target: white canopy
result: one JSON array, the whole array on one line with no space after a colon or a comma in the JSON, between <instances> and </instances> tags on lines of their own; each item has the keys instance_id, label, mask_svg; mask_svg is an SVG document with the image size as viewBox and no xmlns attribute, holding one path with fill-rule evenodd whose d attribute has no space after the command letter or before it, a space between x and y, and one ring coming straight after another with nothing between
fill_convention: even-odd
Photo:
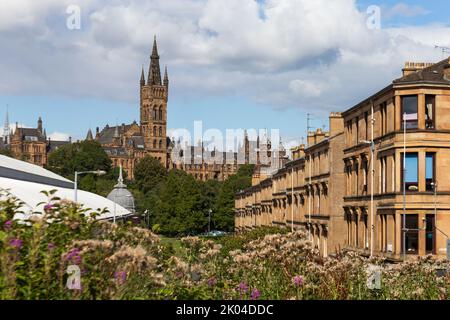
<instances>
[{"instance_id":1,"label":"white canopy","mask_svg":"<svg viewBox=\"0 0 450 320\"><path fill-rule=\"evenodd\" d=\"M40 167L21 161L3 156L0 156L0 190L7 192L24 203L21 209L25 215L19 214L14 218L19 219L23 219L35 212L42 212L44 205L50 200L40 191L45 191L58 190L54 195L64 200L74 201L74 195L73 182ZM130 215L131 212L109 200L96 194L80 190L77 190L77 197L78 203L82 204L84 208L95 210L99 209L102 210L106 208L109 212L98 217L100 219L108 219L119 218ZM40 205L37 204L44 203Z\"/></svg>"}]
</instances>

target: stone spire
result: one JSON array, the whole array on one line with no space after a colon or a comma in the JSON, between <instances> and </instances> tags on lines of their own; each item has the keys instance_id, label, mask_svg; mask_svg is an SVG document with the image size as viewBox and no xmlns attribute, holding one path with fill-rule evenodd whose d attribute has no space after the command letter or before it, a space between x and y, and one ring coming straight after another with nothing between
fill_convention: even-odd
<instances>
[{"instance_id":1,"label":"stone spire","mask_svg":"<svg viewBox=\"0 0 450 320\"><path fill-rule=\"evenodd\" d=\"M163 83L166 88L168 88L169 84L169 80L168 75L167 66L165 66L165 71Z\"/></svg>"},{"instance_id":2,"label":"stone spire","mask_svg":"<svg viewBox=\"0 0 450 320\"><path fill-rule=\"evenodd\" d=\"M10 140L10 132L9 115L8 108L7 106L6 116L4 126L4 133L3 131L4 138L4 142L5 144L9 144Z\"/></svg>"},{"instance_id":3,"label":"stone spire","mask_svg":"<svg viewBox=\"0 0 450 320\"><path fill-rule=\"evenodd\" d=\"M41 117L39 117L38 122L38 126L37 130L38 129L40 133L43 133L43 122Z\"/></svg>"},{"instance_id":4,"label":"stone spire","mask_svg":"<svg viewBox=\"0 0 450 320\"><path fill-rule=\"evenodd\" d=\"M94 140L92 131L90 130L92 129L89 129L86 137L86 141L92 141Z\"/></svg>"},{"instance_id":5,"label":"stone spire","mask_svg":"<svg viewBox=\"0 0 450 320\"><path fill-rule=\"evenodd\" d=\"M147 85L162 85L161 80L161 76L159 60L159 56L157 46L156 37L155 35L154 40L153 47L151 56L151 60L149 70Z\"/></svg>"},{"instance_id":6,"label":"stone spire","mask_svg":"<svg viewBox=\"0 0 450 320\"><path fill-rule=\"evenodd\" d=\"M142 86L140 87L145 86L145 79L144 68L142 65L141 77L140 82L140 86Z\"/></svg>"}]
</instances>

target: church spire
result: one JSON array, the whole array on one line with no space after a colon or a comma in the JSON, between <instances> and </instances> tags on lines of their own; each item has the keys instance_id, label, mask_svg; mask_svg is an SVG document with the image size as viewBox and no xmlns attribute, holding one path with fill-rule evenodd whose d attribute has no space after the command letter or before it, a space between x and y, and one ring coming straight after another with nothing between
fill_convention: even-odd
<instances>
[{"instance_id":1,"label":"church spire","mask_svg":"<svg viewBox=\"0 0 450 320\"><path fill-rule=\"evenodd\" d=\"M87 141L92 141L94 140L92 130L90 129L89 128L86 138Z\"/></svg>"},{"instance_id":2,"label":"church spire","mask_svg":"<svg viewBox=\"0 0 450 320\"><path fill-rule=\"evenodd\" d=\"M4 142L6 145L9 144L10 136L10 131L9 116L9 112L8 107L7 105L6 116L4 126L4 133L3 131L4 137Z\"/></svg>"},{"instance_id":3,"label":"church spire","mask_svg":"<svg viewBox=\"0 0 450 320\"><path fill-rule=\"evenodd\" d=\"M154 39L150 65L149 70L147 85L162 85L161 80L161 76L159 60L159 56L157 46L156 37L155 35Z\"/></svg>"},{"instance_id":4,"label":"church spire","mask_svg":"<svg viewBox=\"0 0 450 320\"><path fill-rule=\"evenodd\" d=\"M145 86L145 80L144 67L142 66L141 76L140 83L141 87L144 86Z\"/></svg>"},{"instance_id":5,"label":"church spire","mask_svg":"<svg viewBox=\"0 0 450 320\"><path fill-rule=\"evenodd\" d=\"M169 80L168 75L167 66L165 66L165 71L163 83L166 88L168 88L169 84Z\"/></svg>"}]
</instances>

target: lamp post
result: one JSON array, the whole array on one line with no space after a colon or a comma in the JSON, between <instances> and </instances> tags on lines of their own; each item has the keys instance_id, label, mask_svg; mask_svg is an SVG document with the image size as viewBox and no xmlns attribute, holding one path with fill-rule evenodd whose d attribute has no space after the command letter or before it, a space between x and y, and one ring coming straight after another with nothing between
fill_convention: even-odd
<instances>
[{"instance_id":1,"label":"lamp post","mask_svg":"<svg viewBox=\"0 0 450 320\"><path fill-rule=\"evenodd\" d=\"M211 215L212 211L210 208L208 211L208 233L212 232L211 231Z\"/></svg>"},{"instance_id":2,"label":"lamp post","mask_svg":"<svg viewBox=\"0 0 450 320\"><path fill-rule=\"evenodd\" d=\"M83 171L81 172L75 171L74 192L74 202L77 203L78 182L78 176L80 175L89 174L93 174L99 176L105 175L106 173L106 172L101 170L97 170L95 171Z\"/></svg>"}]
</instances>

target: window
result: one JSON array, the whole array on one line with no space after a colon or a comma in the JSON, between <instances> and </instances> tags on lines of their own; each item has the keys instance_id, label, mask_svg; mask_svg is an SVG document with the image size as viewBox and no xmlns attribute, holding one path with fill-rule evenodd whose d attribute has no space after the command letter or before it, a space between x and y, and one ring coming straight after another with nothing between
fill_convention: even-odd
<instances>
[{"instance_id":1,"label":"window","mask_svg":"<svg viewBox=\"0 0 450 320\"><path fill-rule=\"evenodd\" d=\"M159 119L162 120L163 118L163 114L161 106L159 109Z\"/></svg>"},{"instance_id":2,"label":"window","mask_svg":"<svg viewBox=\"0 0 450 320\"><path fill-rule=\"evenodd\" d=\"M157 145L157 143L155 139L153 142L153 148L156 149Z\"/></svg>"},{"instance_id":3,"label":"window","mask_svg":"<svg viewBox=\"0 0 450 320\"><path fill-rule=\"evenodd\" d=\"M383 103L382 103L380 107L381 115L381 134L384 135L387 133L387 103L385 102Z\"/></svg>"},{"instance_id":4,"label":"window","mask_svg":"<svg viewBox=\"0 0 450 320\"><path fill-rule=\"evenodd\" d=\"M405 129L403 128L405 121L406 123L406 129L417 129L418 127L418 99L417 95L413 95L415 96L403 96L402 99L402 129Z\"/></svg>"},{"instance_id":5,"label":"window","mask_svg":"<svg viewBox=\"0 0 450 320\"><path fill-rule=\"evenodd\" d=\"M162 131L162 127L159 127L159 136L162 137L163 136Z\"/></svg>"},{"instance_id":6,"label":"window","mask_svg":"<svg viewBox=\"0 0 450 320\"><path fill-rule=\"evenodd\" d=\"M435 153L426 153L426 191L433 191L434 189L433 183L435 180Z\"/></svg>"},{"instance_id":7,"label":"window","mask_svg":"<svg viewBox=\"0 0 450 320\"><path fill-rule=\"evenodd\" d=\"M406 167L403 173L402 178L402 187L403 185L403 179L406 186L406 190L409 191L418 191L418 153L406 153L405 161ZM403 158L403 153L402 156Z\"/></svg>"},{"instance_id":8,"label":"window","mask_svg":"<svg viewBox=\"0 0 450 320\"><path fill-rule=\"evenodd\" d=\"M368 160L366 159L364 159L362 163L363 173L363 194L367 194L368 188Z\"/></svg>"},{"instance_id":9,"label":"window","mask_svg":"<svg viewBox=\"0 0 450 320\"><path fill-rule=\"evenodd\" d=\"M435 96L433 95L426 95L425 98L425 123L426 129L434 129L435 127L434 119L435 117Z\"/></svg>"},{"instance_id":10,"label":"window","mask_svg":"<svg viewBox=\"0 0 450 320\"><path fill-rule=\"evenodd\" d=\"M419 240L418 227L418 215L416 214L407 214L406 217L406 232L405 237L406 249L406 253L409 254L417 254L418 252L418 244ZM402 215L402 229L404 229L403 225L404 221L403 216L405 215ZM402 237L402 242L403 240L403 235Z\"/></svg>"},{"instance_id":11,"label":"window","mask_svg":"<svg viewBox=\"0 0 450 320\"><path fill-rule=\"evenodd\" d=\"M159 149L162 149L162 142L160 139L159 144Z\"/></svg>"},{"instance_id":12,"label":"window","mask_svg":"<svg viewBox=\"0 0 450 320\"><path fill-rule=\"evenodd\" d=\"M157 111L155 107L153 110L153 119L156 120L157 118Z\"/></svg>"},{"instance_id":13,"label":"window","mask_svg":"<svg viewBox=\"0 0 450 320\"><path fill-rule=\"evenodd\" d=\"M356 132L356 144L359 144L360 140L359 135L359 117L357 117L355 118Z\"/></svg>"},{"instance_id":14,"label":"window","mask_svg":"<svg viewBox=\"0 0 450 320\"><path fill-rule=\"evenodd\" d=\"M369 125L368 116L368 112L365 112L364 115L365 131L365 140L369 140Z\"/></svg>"},{"instance_id":15,"label":"window","mask_svg":"<svg viewBox=\"0 0 450 320\"><path fill-rule=\"evenodd\" d=\"M157 136L157 129L155 125L153 128L153 136Z\"/></svg>"}]
</instances>

